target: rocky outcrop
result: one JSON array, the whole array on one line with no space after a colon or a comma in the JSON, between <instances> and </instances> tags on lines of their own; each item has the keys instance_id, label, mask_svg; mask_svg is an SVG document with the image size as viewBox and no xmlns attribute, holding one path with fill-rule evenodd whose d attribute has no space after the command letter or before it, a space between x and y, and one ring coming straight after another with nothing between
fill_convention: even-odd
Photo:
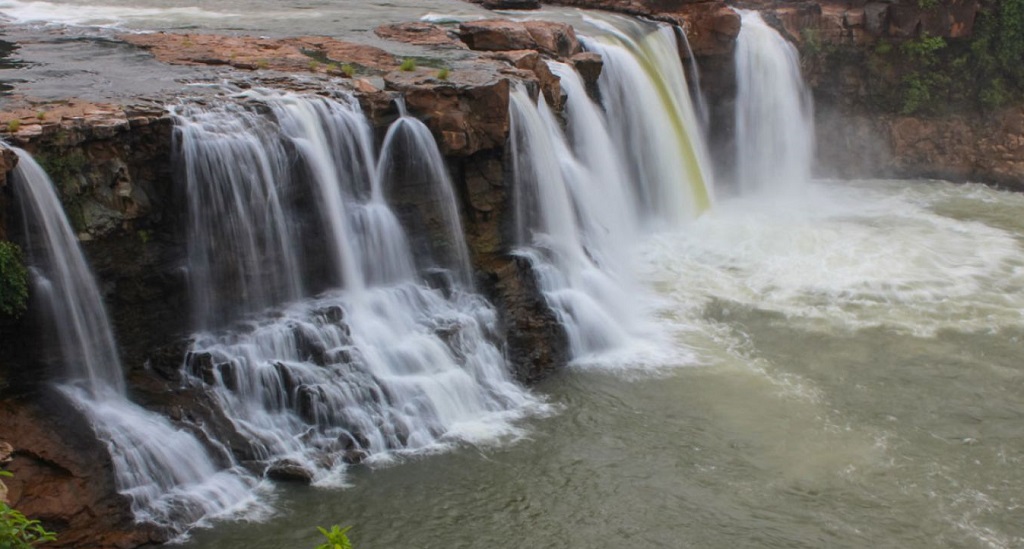
<instances>
[{"instance_id":1,"label":"rocky outcrop","mask_svg":"<svg viewBox=\"0 0 1024 549\"><path fill-rule=\"evenodd\" d=\"M484 51L532 50L554 57L565 58L581 52L582 48L572 27L566 24L542 21L514 21L502 19L490 19L460 24L459 37L470 49Z\"/></svg>"},{"instance_id":2,"label":"rocky outcrop","mask_svg":"<svg viewBox=\"0 0 1024 549\"><path fill-rule=\"evenodd\" d=\"M820 109L816 121L818 134L820 171L824 174L845 177L896 177L913 178L928 177L958 181L973 181L989 183L1024 191L1024 105L1004 109L985 117L968 114L937 116L904 116L888 114L859 114Z\"/></svg>"},{"instance_id":3,"label":"rocky outcrop","mask_svg":"<svg viewBox=\"0 0 1024 549\"><path fill-rule=\"evenodd\" d=\"M103 282L102 287L113 315L125 363L141 366L151 350L167 343L168 338L184 336L188 331L184 276L180 269L183 248L181 224L184 214L182 195L174 185L170 160L172 124L163 106L151 104L120 106L73 102L37 107L45 116L19 111L0 113L0 123L9 128L8 119L24 121L5 139L28 150L53 179L73 227L87 251L92 266ZM33 376L17 376L19 380L30 382ZM20 230L20 224L10 224L9 230ZM27 391L32 387L17 383Z\"/></svg>"},{"instance_id":4,"label":"rocky outcrop","mask_svg":"<svg viewBox=\"0 0 1024 549\"><path fill-rule=\"evenodd\" d=\"M436 24L421 22L404 22L379 26L373 31L377 36L386 40L422 46L465 48L464 44L459 40L457 34L449 28Z\"/></svg>"},{"instance_id":5,"label":"rocky outcrop","mask_svg":"<svg viewBox=\"0 0 1024 549\"><path fill-rule=\"evenodd\" d=\"M908 38L922 36L953 38L966 38L972 35L981 4L979 0L956 0L929 4L913 1L894 2L890 1L834 0L783 2L762 2L747 0L743 5L763 10L767 19L797 43L809 41L824 44L868 45L881 38Z\"/></svg>"},{"instance_id":6,"label":"rocky outcrop","mask_svg":"<svg viewBox=\"0 0 1024 549\"><path fill-rule=\"evenodd\" d=\"M44 526L59 533L59 545L65 547L135 547L145 543L166 541L159 531L134 522L128 500L116 492L109 455L102 443L98 442L84 419L57 394L50 393L36 402L0 401L0 416L3 420L3 431L0 435L13 449L9 468L14 477L6 479L10 503L28 516L41 521Z\"/></svg>"},{"instance_id":7,"label":"rocky outcrop","mask_svg":"<svg viewBox=\"0 0 1024 549\"><path fill-rule=\"evenodd\" d=\"M278 39L234 36L195 34L153 33L121 35L119 39L151 52L158 60L166 63L188 65L223 65L242 70L273 70L289 72L327 73L336 76L352 76L342 65L351 65L360 69L379 72L397 68L399 63L395 56L375 47L347 42L325 37L302 37Z\"/></svg>"}]
</instances>

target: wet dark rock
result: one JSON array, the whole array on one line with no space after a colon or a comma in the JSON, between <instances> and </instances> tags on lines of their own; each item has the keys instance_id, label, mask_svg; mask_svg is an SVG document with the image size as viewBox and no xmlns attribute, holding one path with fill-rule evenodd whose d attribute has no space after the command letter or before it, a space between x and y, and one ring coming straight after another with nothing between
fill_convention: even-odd
<instances>
[{"instance_id":1,"label":"wet dark rock","mask_svg":"<svg viewBox=\"0 0 1024 549\"><path fill-rule=\"evenodd\" d=\"M342 459L345 463L352 464L359 464L369 457L369 452L362 449L352 449L344 452Z\"/></svg>"},{"instance_id":2,"label":"wet dark rock","mask_svg":"<svg viewBox=\"0 0 1024 549\"><path fill-rule=\"evenodd\" d=\"M186 356L186 366L190 374L203 380L203 382L211 385L216 383L216 377L214 373L214 367L213 358L211 354L207 352L189 352Z\"/></svg>"},{"instance_id":3,"label":"wet dark rock","mask_svg":"<svg viewBox=\"0 0 1024 549\"><path fill-rule=\"evenodd\" d=\"M294 460L286 459L274 461L267 469L264 475L268 478L279 481L291 482L310 483L313 478L313 472Z\"/></svg>"},{"instance_id":4,"label":"wet dark rock","mask_svg":"<svg viewBox=\"0 0 1024 549\"><path fill-rule=\"evenodd\" d=\"M235 364L230 362L224 362L216 364L216 369L219 374L224 387L232 391L238 391L239 387L239 380Z\"/></svg>"},{"instance_id":5,"label":"wet dark rock","mask_svg":"<svg viewBox=\"0 0 1024 549\"><path fill-rule=\"evenodd\" d=\"M322 399L322 392L318 387L307 385L303 385L298 388L297 395L296 409L299 416L308 423L313 424L317 423L317 410Z\"/></svg>"},{"instance_id":6,"label":"wet dark rock","mask_svg":"<svg viewBox=\"0 0 1024 549\"><path fill-rule=\"evenodd\" d=\"M328 322L334 324L340 324L345 318L345 313L343 308L338 305L333 305L316 310L315 314L322 317Z\"/></svg>"}]
</instances>

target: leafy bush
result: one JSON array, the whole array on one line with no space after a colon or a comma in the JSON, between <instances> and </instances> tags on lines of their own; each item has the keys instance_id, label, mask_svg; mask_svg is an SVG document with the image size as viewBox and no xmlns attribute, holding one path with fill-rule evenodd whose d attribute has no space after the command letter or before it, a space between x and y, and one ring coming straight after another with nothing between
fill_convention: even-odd
<instances>
[{"instance_id":1,"label":"leafy bush","mask_svg":"<svg viewBox=\"0 0 1024 549\"><path fill-rule=\"evenodd\" d=\"M326 538L326 542L317 546L316 549L353 549L351 542L347 536L347 532L353 527L349 526L341 529L338 525L333 525L330 530L320 527L316 528Z\"/></svg>"},{"instance_id":2,"label":"leafy bush","mask_svg":"<svg viewBox=\"0 0 1024 549\"><path fill-rule=\"evenodd\" d=\"M12 242L6 241L0 241L0 313L13 317L18 317L25 311L28 297L28 274L24 265L20 248Z\"/></svg>"},{"instance_id":3,"label":"leafy bush","mask_svg":"<svg viewBox=\"0 0 1024 549\"><path fill-rule=\"evenodd\" d=\"M6 503L0 502L0 548L7 549L31 549L40 543L56 540L56 534L45 529L38 520L30 520L19 511L10 507ZM0 477L11 477L10 473L6 471L0 471Z\"/></svg>"},{"instance_id":4,"label":"leafy bush","mask_svg":"<svg viewBox=\"0 0 1024 549\"><path fill-rule=\"evenodd\" d=\"M415 70L417 65L415 59L411 58L405 58L401 64L399 68L401 71L405 71L407 72Z\"/></svg>"}]
</instances>

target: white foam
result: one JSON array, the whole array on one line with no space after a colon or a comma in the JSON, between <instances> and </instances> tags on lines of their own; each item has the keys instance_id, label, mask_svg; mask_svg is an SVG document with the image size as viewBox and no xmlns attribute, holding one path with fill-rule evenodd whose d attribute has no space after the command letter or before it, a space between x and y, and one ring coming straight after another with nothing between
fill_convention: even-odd
<instances>
[{"instance_id":1,"label":"white foam","mask_svg":"<svg viewBox=\"0 0 1024 549\"><path fill-rule=\"evenodd\" d=\"M724 203L683 231L655 239L646 250L646 279L691 314L714 299L748 308L778 312L808 327L830 330L887 326L925 337L941 330L980 331L1008 325L1023 326L1024 251L1014 233L982 223L939 215L933 209L952 200L956 203L986 201L994 191L981 192L975 187L915 183L929 190L925 193L895 182L872 185L817 185L801 198L752 197Z\"/></svg>"}]
</instances>

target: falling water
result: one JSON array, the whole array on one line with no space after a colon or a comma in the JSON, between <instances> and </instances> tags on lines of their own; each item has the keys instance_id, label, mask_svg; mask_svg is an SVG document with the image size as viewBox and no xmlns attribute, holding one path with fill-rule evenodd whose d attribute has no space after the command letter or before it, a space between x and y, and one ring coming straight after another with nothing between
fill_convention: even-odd
<instances>
[{"instance_id":1,"label":"falling water","mask_svg":"<svg viewBox=\"0 0 1024 549\"><path fill-rule=\"evenodd\" d=\"M671 227L693 218L708 208L712 200L708 156L679 55L674 29L667 25L655 26L624 18L588 19L604 32L596 38L583 38L586 48L600 53L604 61L599 83L602 102L613 142L619 143L621 156L637 191L638 214Z\"/></svg>"},{"instance_id":2,"label":"falling water","mask_svg":"<svg viewBox=\"0 0 1024 549\"><path fill-rule=\"evenodd\" d=\"M735 62L738 89L736 103L737 176L741 192L773 192L792 193L805 187L810 180L814 146L812 102L810 94L802 80L797 49L766 23L758 12L740 10L742 24L736 45Z\"/></svg>"},{"instance_id":3,"label":"falling water","mask_svg":"<svg viewBox=\"0 0 1024 549\"><path fill-rule=\"evenodd\" d=\"M188 233L192 309L198 325L213 325L240 312L260 310L278 302L298 298L302 292L302 282L298 272L297 250L291 247L293 229L284 215L280 193L289 189L288 153L263 119L241 116L227 117L185 107L171 111L176 121L176 155L180 157L190 209ZM232 166L225 165L218 160L225 155L247 159ZM246 212L260 212L259 223L246 222L243 218ZM242 111L241 105L226 105L226 109ZM199 219L207 219L212 226L195 223ZM208 214L206 218L201 217L198 207Z\"/></svg>"},{"instance_id":4,"label":"falling water","mask_svg":"<svg viewBox=\"0 0 1024 549\"><path fill-rule=\"evenodd\" d=\"M705 144L691 100L672 26L654 26L616 17L588 21L601 30L599 39L583 38L587 48L601 53L605 64L599 82L603 110L591 100L579 75L569 65L549 63L566 93L565 132L541 96L535 104L524 90L513 91L511 104L512 150L514 161L519 253L529 258L542 291L567 332L573 358L577 363L653 363L660 360L646 351L663 346L645 311L645 292L636 285L628 268L637 239L654 230L677 228L710 206Z\"/></svg>"},{"instance_id":5,"label":"falling water","mask_svg":"<svg viewBox=\"0 0 1024 549\"><path fill-rule=\"evenodd\" d=\"M685 29L679 26L675 26L674 29L677 41L683 45L688 61L690 80L690 88L691 94L694 100L696 110L703 129L707 131L710 120L710 114L705 95L704 95L701 83L699 66L697 60L687 36Z\"/></svg>"},{"instance_id":6,"label":"falling water","mask_svg":"<svg viewBox=\"0 0 1024 549\"><path fill-rule=\"evenodd\" d=\"M426 142L417 124L403 117L390 130L380 162L374 162L370 127L352 96L327 98L256 90L244 96L270 109L239 109L224 105L179 108L178 124L188 126L206 118L223 120L225 127L247 128L251 134L271 127L269 140L244 135L237 138L266 147L260 154L240 154L196 132L184 132L185 148L203 149L221 169L205 172L213 177L233 169L248 173L282 148L299 152L286 174L279 176L277 193L293 199L281 207L288 226L307 216L301 207L304 195L316 198L319 221L290 234L287 248L301 248L333 258L335 290L299 299L240 321L228 330L198 333L184 368L194 383L208 387L229 419L252 446L242 452L270 466L287 461L305 470L319 484L341 483L346 462L387 459L391 455L435 450L460 441L484 442L518 433L511 421L545 406L510 379L498 342L496 311L470 290L465 243L457 219L455 199L434 144ZM444 236L458 253L447 255L459 285L435 289L424 283L419 266L445 265L444 261L414 258L407 235L387 200L388 186L407 168L392 165L426 166L426 179L442 214ZM264 219L261 209L232 211L233 219L212 219L221 212L195 203L193 223L205 228L208 239L233 238L223 227L257 225ZM232 192L244 195L247 181L201 181L209 186L240 185Z\"/></svg>"},{"instance_id":7,"label":"falling water","mask_svg":"<svg viewBox=\"0 0 1024 549\"><path fill-rule=\"evenodd\" d=\"M472 273L468 250L464 238L451 236L464 234L459 217L452 185L443 159L428 128L420 121L404 113L390 128L384 140L378 166L377 182L379 187L376 198L382 202L386 193L390 197L396 194L395 187L400 183L405 187L429 188L431 195L424 203L435 206L438 227L426 234L431 253L417 256L438 258L441 266L452 273L456 281L464 288L472 288ZM424 264L420 269L433 267Z\"/></svg>"},{"instance_id":8,"label":"falling water","mask_svg":"<svg viewBox=\"0 0 1024 549\"><path fill-rule=\"evenodd\" d=\"M113 335L96 283L80 249L49 178L28 153L14 148L20 158L14 173L18 198L26 225L26 237L36 296L48 310L48 318L59 337L65 371L60 389L89 419L99 438L106 443L114 463L118 491L130 498L136 520L153 522L176 532L201 519L237 512L253 505L252 488L253 480L233 466L230 456L221 456L215 461L193 434L175 427L167 420L132 403L126 398L124 381Z\"/></svg>"}]
</instances>

